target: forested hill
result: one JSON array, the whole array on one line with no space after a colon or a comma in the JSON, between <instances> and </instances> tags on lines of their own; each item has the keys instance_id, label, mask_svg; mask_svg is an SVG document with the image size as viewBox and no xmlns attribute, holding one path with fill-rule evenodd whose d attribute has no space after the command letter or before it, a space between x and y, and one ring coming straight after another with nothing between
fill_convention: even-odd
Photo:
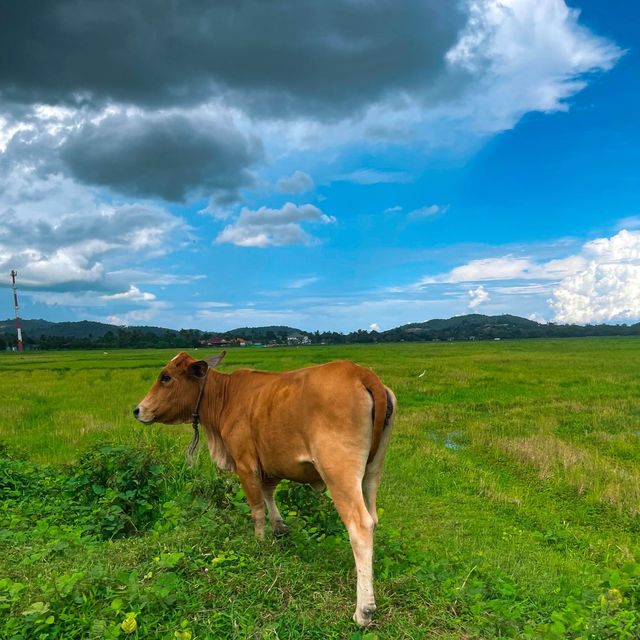
<instances>
[{"instance_id":1,"label":"forested hill","mask_svg":"<svg viewBox=\"0 0 640 640\"><path fill-rule=\"evenodd\" d=\"M421 323L413 323L407 324L392 330L403 330L407 331L416 330L431 330L438 331L443 330L447 331L454 330L464 327L485 327L490 326L494 327L499 326L514 329L518 329L522 328L529 329L536 327L544 326L534 321L520 317L506 314L505 315L491 316L479 314L469 314L467 315L457 316L447 319L434 319Z\"/></svg>"},{"instance_id":2,"label":"forested hill","mask_svg":"<svg viewBox=\"0 0 640 640\"><path fill-rule=\"evenodd\" d=\"M246 327L234 329L225 333L226 336L231 336L240 337L246 339L250 339L255 337L262 338L267 334L271 333L283 336L290 336L297 333L305 333L298 329L286 326L266 326L264 327Z\"/></svg>"},{"instance_id":3,"label":"forested hill","mask_svg":"<svg viewBox=\"0 0 640 640\"><path fill-rule=\"evenodd\" d=\"M385 339L389 341L436 340L454 340L544 337L563 337L597 335L627 335L634 332L631 327L624 325L558 325L551 323L544 324L520 317L506 314L495 316L476 314L470 314L446 319L435 319L420 323L411 323L383 332ZM635 333L640 333L640 323L635 328Z\"/></svg>"},{"instance_id":4,"label":"forested hill","mask_svg":"<svg viewBox=\"0 0 640 640\"><path fill-rule=\"evenodd\" d=\"M109 324L91 321L63 322L52 322L41 319L21 319L21 326L23 333L28 334L33 337L40 336L70 338L93 339L101 338L109 332L117 331L120 327ZM174 334L179 332L171 329L149 326L137 326L128 328L146 334L163 335L168 332ZM15 318L0 322L0 334L15 332L16 326Z\"/></svg>"},{"instance_id":5,"label":"forested hill","mask_svg":"<svg viewBox=\"0 0 640 640\"><path fill-rule=\"evenodd\" d=\"M335 332L306 332L289 326L248 327L239 328L226 332L214 332L191 329L176 330L150 326L136 326L126 327L88 321L55 323L44 320L21 320L25 346L32 349L159 347L191 348L201 346L219 346L328 344L457 340L484 340L551 337L574 337L620 335L640 335L640 323L629 325L561 325L550 323L544 324L512 315L486 316L477 313L444 319L435 319L420 323L411 323L381 332L359 330L346 334ZM13 348L16 344L15 319L0 321L0 348Z\"/></svg>"}]
</instances>

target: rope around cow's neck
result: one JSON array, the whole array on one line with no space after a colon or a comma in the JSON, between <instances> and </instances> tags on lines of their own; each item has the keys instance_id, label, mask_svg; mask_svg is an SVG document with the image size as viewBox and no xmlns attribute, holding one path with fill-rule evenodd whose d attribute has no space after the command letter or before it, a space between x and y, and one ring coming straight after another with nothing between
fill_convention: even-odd
<instances>
[{"instance_id":1,"label":"rope around cow's neck","mask_svg":"<svg viewBox=\"0 0 640 640\"><path fill-rule=\"evenodd\" d=\"M185 452L185 460L189 466L193 466L195 462L199 440L199 409L209 369L208 368L202 380L197 399L196 405L192 414L192 418L193 436Z\"/></svg>"}]
</instances>

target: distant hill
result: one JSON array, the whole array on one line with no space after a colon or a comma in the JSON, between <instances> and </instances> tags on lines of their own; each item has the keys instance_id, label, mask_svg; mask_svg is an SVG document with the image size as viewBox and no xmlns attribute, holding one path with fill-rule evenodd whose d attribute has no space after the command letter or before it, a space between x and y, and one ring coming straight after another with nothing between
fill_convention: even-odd
<instances>
[{"instance_id":1,"label":"distant hill","mask_svg":"<svg viewBox=\"0 0 640 640\"><path fill-rule=\"evenodd\" d=\"M445 319L435 319L419 323L411 323L381 332L358 330L347 334L326 331L313 333L287 326L244 327L224 332L208 332L192 329L176 330L152 326L135 326L125 327L89 321L55 323L40 319L21 319L25 347L36 349L97 348L167 348L172 347L185 348L198 347L215 337L227 338L233 345L236 337L251 342L265 344L290 344L288 338L296 333L305 336L303 343L330 344L455 340L475 340L601 336L616 335L640 335L640 323L632 325L569 325L543 324L513 315L490 316L479 314L469 314ZM0 321L0 349L16 347L15 319Z\"/></svg>"},{"instance_id":2,"label":"distant hill","mask_svg":"<svg viewBox=\"0 0 640 640\"><path fill-rule=\"evenodd\" d=\"M520 317L506 314L505 315L491 316L479 314L469 314L467 315L457 316L447 319L434 319L421 323L412 323L398 327L397 329L410 331L415 329L437 331L456 329L460 327L496 327L525 328L529 329L541 326L540 323Z\"/></svg>"},{"instance_id":3,"label":"distant hill","mask_svg":"<svg viewBox=\"0 0 640 640\"><path fill-rule=\"evenodd\" d=\"M289 336L298 333L304 334L305 332L301 330L287 326L266 326L262 327L244 327L231 330L224 333L225 336L240 337L247 339L252 339L256 337L261 337L267 334L272 333L276 335L280 335Z\"/></svg>"},{"instance_id":4,"label":"distant hill","mask_svg":"<svg viewBox=\"0 0 640 640\"><path fill-rule=\"evenodd\" d=\"M66 322L52 322L41 319L21 319L21 327L24 333L34 338L42 336L51 337L92 339L104 337L109 332L114 332L126 328L115 325L90 321ZM164 335L168 332L173 334L177 333L175 330L150 326L132 326L125 329L129 331L137 331L144 334ZM16 323L15 319L0 321L0 333L11 333L16 331Z\"/></svg>"},{"instance_id":5,"label":"distant hill","mask_svg":"<svg viewBox=\"0 0 640 640\"><path fill-rule=\"evenodd\" d=\"M571 337L605 335L640 335L640 323L633 325L562 325L551 323L544 324L509 314L490 316L479 314L469 314L445 319L435 319L420 323L412 323L382 332L380 336L382 341L468 340L475 339L555 337Z\"/></svg>"},{"instance_id":6,"label":"distant hill","mask_svg":"<svg viewBox=\"0 0 640 640\"><path fill-rule=\"evenodd\" d=\"M488 333L501 335L506 333L537 330L544 326L537 322L520 317L506 314L495 316L490 316L479 314L469 314L445 319L435 319L420 323L412 323L392 329L385 333L393 332L423 334L450 334L454 336L461 334L465 334L467 338L476 333L480 335Z\"/></svg>"}]
</instances>

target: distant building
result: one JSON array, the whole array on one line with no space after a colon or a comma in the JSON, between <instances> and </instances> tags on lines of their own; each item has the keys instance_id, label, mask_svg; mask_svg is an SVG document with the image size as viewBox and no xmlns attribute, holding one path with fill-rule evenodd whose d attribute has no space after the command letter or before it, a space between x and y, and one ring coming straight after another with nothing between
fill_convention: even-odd
<instances>
[{"instance_id":1,"label":"distant building","mask_svg":"<svg viewBox=\"0 0 640 640\"><path fill-rule=\"evenodd\" d=\"M308 336L298 333L293 333L287 337L287 343L290 345L304 345L312 343Z\"/></svg>"}]
</instances>

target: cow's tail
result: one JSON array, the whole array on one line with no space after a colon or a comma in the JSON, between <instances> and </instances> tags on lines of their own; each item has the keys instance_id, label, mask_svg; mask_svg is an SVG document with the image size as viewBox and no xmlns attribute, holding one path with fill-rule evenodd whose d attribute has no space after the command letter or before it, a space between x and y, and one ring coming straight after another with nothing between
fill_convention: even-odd
<instances>
[{"instance_id":1,"label":"cow's tail","mask_svg":"<svg viewBox=\"0 0 640 640\"><path fill-rule=\"evenodd\" d=\"M372 418L373 426L373 430L371 447L367 462L370 463L374 458L379 446L383 431L388 424L395 410L395 404L392 395L377 376L373 372L368 371L363 383L373 400Z\"/></svg>"}]
</instances>

